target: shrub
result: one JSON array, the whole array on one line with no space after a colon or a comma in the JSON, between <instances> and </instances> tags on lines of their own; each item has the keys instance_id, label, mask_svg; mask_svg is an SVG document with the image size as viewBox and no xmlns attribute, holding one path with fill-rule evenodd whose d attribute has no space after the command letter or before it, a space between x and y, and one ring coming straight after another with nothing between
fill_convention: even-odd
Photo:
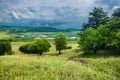
<instances>
[{"instance_id":1,"label":"shrub","mask_svg":"<svg viewBox=\"0 0 120 80\"><path fill-rule=\"evenodd\" d=\"M72 47L71 46L67 46L66 49L72 49Z\"/></svg>"},{"instance_id":2,"label":"shrub","mask_svg":"<svg viewBox=\"0 0 120 80\"><path fill-rule=\"evenodd\" d=\"M38 54L42 55L44 51L45 52L50 50L49 49L51 46L49 42L47 42L49 41L45 39L42 39L38 40L33 43L32 43L25 45L20 46L19 50L22 52L26 53L31 54L31 53Z\"/></svg>"},{"instance_id":3,"label":"shrub","mask_svg":"<svg viewBox=\"0 0 120 80\"><path fill-rule=\"evenodd\" d=\"M19 47L19 50L22 52L28 53L28 48L27 50L28 45L27 43L27 45L23 45Z\"/></svg>"},{"instance_id":4,"label":"shrub","mask_svg":"<svg viewBox=\"0 0 120 80\"><path fill-rule=\"evenodd\" d=\"M7 41L5 42L0 42L0 55L5 55L5 53L11 53L11 43Z\"/></svg>"}]
</instances>

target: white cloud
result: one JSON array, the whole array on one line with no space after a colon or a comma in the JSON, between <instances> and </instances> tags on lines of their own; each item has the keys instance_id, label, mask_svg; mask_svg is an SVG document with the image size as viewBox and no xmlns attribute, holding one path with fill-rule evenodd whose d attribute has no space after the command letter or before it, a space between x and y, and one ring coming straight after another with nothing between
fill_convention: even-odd
<instances>
[{"instance_id":1,"label":"white cloud","mask_svg":"<svg viewBox=\"0 0 120 80\"><path fill-rule=\"evenodd\" d=\"M111 9L114 10L115 10L120 7L120 6L115 6Z\"/></svg>"},{"instance_id":2,"label":"white cloud","mask_svg":"<svg viewBox=\"0 0 120 80\"><path fill-rule=\"evenodd\" d=\"M12 11L13 16L17 19L19 19L19 17L15 11Z\"/></svg>"}]
</instances>

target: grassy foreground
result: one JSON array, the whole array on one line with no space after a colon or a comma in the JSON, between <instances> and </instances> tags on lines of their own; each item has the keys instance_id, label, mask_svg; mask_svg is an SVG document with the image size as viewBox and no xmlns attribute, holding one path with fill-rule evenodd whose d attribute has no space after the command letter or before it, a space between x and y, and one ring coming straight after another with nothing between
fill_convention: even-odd
<instances>
[{"instance_id":1,"label":"grassy foreground","mask_svg":"<svg viewBox=\"0 0 120 80\"><path fill-rule=\"evenodd\" d=\"M16 54L17 55L12 55L0 56L0 80L119 80L120 78L120 57L111 56L107 57L102 57L102 56L94 58L95 57L81 57L82 53L83 52L75 50L77 49L77 44L74 42L73 42L69 44L73 46L73 49L69 50L65 50L62 55L57 55L57 53L54 48L54 46L53 45L50 51L46 53L41 57L37 55L30 55L20 54L20 52L18 50L19 45L25 44L26 43L19 42L15 42L11 44L13 45L13 50ZM69 57L73 57L71 56L75 56L77 57L74 57L74 60L68 60ZM80 55L78 56L76 55Z\"/></svg>"}]
</instances>

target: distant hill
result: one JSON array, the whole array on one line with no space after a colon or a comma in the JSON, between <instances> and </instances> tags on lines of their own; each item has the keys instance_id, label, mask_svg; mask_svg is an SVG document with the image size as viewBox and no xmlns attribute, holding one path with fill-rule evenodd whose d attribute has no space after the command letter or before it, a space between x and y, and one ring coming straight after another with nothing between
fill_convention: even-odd
<instances>
[{"instance_id":1,"label":"distant hill","mask_svg":"<svg viewBox=\"0 0 120 80\"><path fill-rule=\"evenodd\" d=\"M3 26L1 27L0 28L0 32L8 32L13 33L26 32L58 32L63 31L63 30L50 27L36 27L32 28L24 27L20 27L12 26L14 27L8 26Z\"/></svg>"},{"instance_id":2,"label":"distant hill","mask_svg":"<svg viewBox=\"0 0 120 80\"><path fill-rule=\"evenodd\" d=\"M33 28L27 27L23 27L9 26L3 26L1 27L0 28L0 32L5 32L14 33L27 32L67 32L74 31L78 31L81 29L75 29L74 28L62 29L64 30L50 27L31 27Z\"/></svg>"},{"instance_id":3,"label":"distant hill","mask_svg":"<svg viewBox=\"0 0 120 80\"><path fill-rule=\"evenodd\" d=\"M69 31L80 31L80 29L68 28L66 29L63 30L68 32Z\"/></svg>"},{"instance_id":4,"label":"distant hill","mask_svg":"<svg viewBox=\"0 0 120 80\"><path fill-rule=\"evenodd\" d=\"M24 27L20 28L22 27L10 26L0 26L0 32L8 32L13 33L26 32L27 30L28 29Z\"/></svg>"},{"instance_id":5,"label":"distant hill","mask_svg":"<svg viewBox=\"0 0 120 80\"><path fill-rule=\"evenodd\" d=\"M29 32L58 32L63 31L63 30L50 27L33 27L35 28L30 28L26 31Z\"/></svg>"}]
</instances>

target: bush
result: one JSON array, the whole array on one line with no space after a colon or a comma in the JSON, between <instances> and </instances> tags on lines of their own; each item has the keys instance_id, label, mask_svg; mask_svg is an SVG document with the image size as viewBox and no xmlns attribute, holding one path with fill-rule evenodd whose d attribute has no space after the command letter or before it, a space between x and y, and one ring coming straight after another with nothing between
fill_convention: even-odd
<instances>
[{"instance_id":1,"label":"bush","mask_svg":"<svg viewBox=\"0 0 120 80\"><path fill-rule=\"evenodd\" d=\"M27 43L27 45L23 45L19 47L19 50L22 52L28 53L28 48L27 50L28 45Z\"/></svg>"},{"instance_id":2,"label":"bush","mask_svg":"<svg viewBox=\"0 0 120 80\"><path fill-rule=\"evenodd\" d=\"M49 41L45 39L41 39L39 40L38 40L33 43L32 43L25 45L20 46L19 50L22 52L26 53L31 54L31 53L38 54L42 55L43 52L49 51L49 49L51 46L49 42L47 42Z\"/></svg>"},{"instance_id":3,"label":"bush","mask_svg":"<svg viewBox=\"0 0 120 80\"><path fill-rule=\"evenodd\" d=\"M0 42L0 55L5 55L5 53L9 53L7 54L11 53L11 43L7 41L5 42Z\"/></svg>"},{"instance_id":4,"label":"bush","mask_svg":"<svg viewBox=\"0 0 120 80\"><path fill-rule=\"evenodd\" d=\"M72 47L71 46L67 46L66 49L72 49Z\"/></svg>"}]
</instances>

